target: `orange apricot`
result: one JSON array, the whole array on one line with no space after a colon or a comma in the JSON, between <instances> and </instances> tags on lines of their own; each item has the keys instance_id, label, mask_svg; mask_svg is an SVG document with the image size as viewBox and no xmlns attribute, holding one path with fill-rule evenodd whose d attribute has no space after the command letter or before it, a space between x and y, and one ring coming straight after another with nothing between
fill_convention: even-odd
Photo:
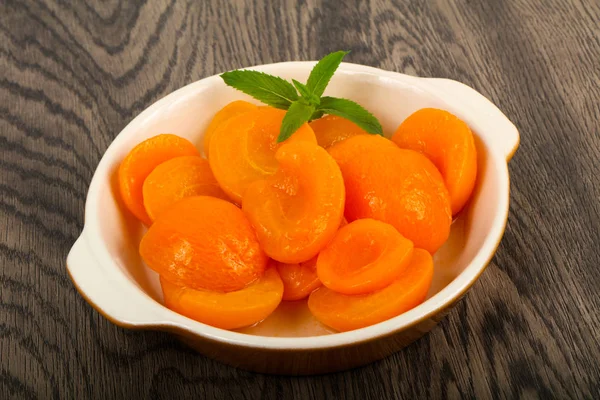
<instances>
[{"instance_id":1,"label":"orange apricot","mask_svg":"<svg viewBox=\"0 0 600 400\"><path fill-rule=\"evenodd\" d=\"M237 100L228 104L218 111L213 118L205 131L203 143L205 156L208 156L210 140L215 131L226 121L242 113L256 109L258 107L251 103L241 100Z\"/></svg>"},{"instance_id":2,"label":"orange apricot","mask_svg":"<svg viewBox=\"0 0 600 400\"><path fill-rule=\"evenodd\" d=\"M433 254L448 239L452 217L449 196L440 173L432 162L420 153L410 150L401 149L388 139L373 135L357 135L336 144L328 150L338 164L343 174L346 190L345 216L349 222L362 218L372 218L391 224L405 237L413 242L415 247L424 248Z\"/></svg>"},{"instance_id":3,"label":"orange apricot","mask_svg":"<svg viewBox=\"0 0 600 400\"><path fill-rule=\"evenodd\" d=\"M433 261L430 253L422 249L414 249L409 265L403 273L393 282L388 286L376 292L360 295L349 295L338 293L324 286L314 291L310 296L308 302L309 309L316 318L324 324L339 331L347 331L366 327L389 319L399 315L415 307L424 301L431 285L433 274Z\"/></svg>"},{"instance_id":4,"label":"orange apricot","mask_svg":"<svg viewBox=\"0 0 600 400\"><path fill-rule=\"evenodd\" d=\"M328 245L319 253L317 261L317 271L318 277L325 286L334 291L345 294L363 294L379 290L393 282L405 269L409 263L413 252L413 243L401 235L392 225L372 219L360 219L352 222L339 230Z\"/></svg>"},{"instance_id":5,"label":"orange apricot","mask_svg":"<svg viewBox=\"0 0 600 400\"><path fill-rule=\"evenodd\" d=\"M433 108L424 108L410 115L398 128L391 139L400 147L417 151L428 157L438 168L448 189L451 203L452 212L455 216L464 206L468 200L474 188L477 172L477 157L475 144L472 132L465 122L447 111Z\"/></svg>"},{"instance_id":6,"label":"orange apricot","mask_svg":"<svg viewBox=\"0 0 600 400\"><path fill-rule=\"evenodd\" d=\"M147 176L160 164L172 158L182 156L199 156L198 151L192 143L181 137L171 134L162 134L153 137L142 142L133 148L119 165L118 178L121 196L127 208L141 221L149 226L152 222L145 209L143 199L143 184Z\"/></svg>"},{"instance_id":7,"label":"orange apricot","mask_svg":"<svg viewBox=\"0 0 600 400\"><path fill-rule=\"evenodd\" d=\"M281 302L283 291L283 284L275 268L268 268L262 277L243 289L226 293L204 290L195 290L190 288L177 286L161 276L160 281L162 288L165 305L173 311L200 322L223 329L235 329L255 324L270 315Z\"/></svg>"},{"instance_id":8,"label":"orange apricot","mask_svg":"<svg viewBox=\"0 0 600 400\"><path fill-rule=\"evenodd\" d=\"M209 162L215 177L225 192L237 203L241 203L242 197L247 187L252 183L274 174L277 169L277 161L274 155L281 146L277 141L285 111L269 107L260 107L236 116L224 122L221 126L212 136L210 141ZM291 143L303 141L316 144L314 133L308 124L304 124L284 143Z\"/></svg>"},{"instance_id":9,"label":"orange apricot","mask_svg":"<svg viewBox=\"0 0 600 400\"><path fill-rule=\"evenodd\" d=\"M274 260L271 261L278 271L284 286L283 297L283 301L293 301L303 299L309 295L312 291L321 286L321 282L317 276L316 267L316 257L305 262L289 264L285 263L281 263Z\"/></svg>"},{"instance_id":10,"label":"orange apricot","mask_svg":"<svg viewBox=\"0 0 600 400\"><path fill-rule=\"evenodd\" d=\"M149 267L163 276L174 284L198 290L202 289L226 292L239 290L259 278L265 270L268 260L261 249L251 225L240 209L227 201L209 196L196 196L184 198L162 212L141 241L139 250L142 258Z\"/></svg>"},{"instance_id":11,"label":"orange apricot","mask_svg":"<svg viewBox=\"0 0 600 400\"><path fill-rule=\"evenodd\" d=\"M333 115L327 115L319 119L312 121L309 125L313 130L317 139L318 144L323 147L327 148L338 142L353 136L361 134L367 134L367 132L351 121L345 118Z\"/></svg>"},{"instance_id":12,"label":"orange apricot","mask_svg":"<svg viewBox=\"0 0 600 400\"><path fill-rule=\"evenodd\" d=\"M143 198L145 209L152 222L166 209L178 201L185 197L198 196L202 195L215 197L227 200L227 196L218 185L213 175L207 160L197 156L184 156L171 159L157 166L147 177L143 185Z\"/></svg>"},{"instance_id":13,"label":"orange apricot","mask_svg":"<svg viewBox=\"0 0 600 400\"><path fill-rule=\"evenodd\" d=\"M277 269L284 286L284 291L282 300L287 301L294 301L304 299L313 291L322 285L317 273L316 268L317 256L316 256L307 261L298 263L283 263L273 260L270 261ZM345 218L342 218L339 229L348 224Z\"/></svg>"},{"instance_id":14,"label":"orange apricot","mask_svg":"<svg viewBox=\"0 0 600 400\"><path fill-rule=\"evenodd\" d=\"M243 199L242 208L254 227L259 241L266 254L275 260L286 263L299 263L313 258L334 236L342 221L345 195L344 184L340 170L333 158L322 148L310 142L285 143L275 154L280 166L276 174L269 178L255 182L248 187Z\"/></svg>"}]
</instances>

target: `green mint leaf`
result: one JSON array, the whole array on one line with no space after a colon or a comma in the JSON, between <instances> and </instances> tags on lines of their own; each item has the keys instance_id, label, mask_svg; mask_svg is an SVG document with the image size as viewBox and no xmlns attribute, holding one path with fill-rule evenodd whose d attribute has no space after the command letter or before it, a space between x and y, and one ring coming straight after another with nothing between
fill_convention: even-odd
<instances>
[{"instance_id":1,"label":"green mint leaf","mask_svg":"<svg viewBox=\"0 0 600 400\"><path fill-rule=\"evenodd\" d=\"M312 70L310 74L306 85L312 94L318 97L322 96L330 80L334 74L345 55L349 53L346 51L336 51L338 52L330 53L319 61Z\"/></svg>"},{"instance_id":2,"label":"green mint leaf","mask_svg":"<svg viewBox=\"0 0 600 400\"><path fill-rule=\"evenodd\" d=\"M236 70L223 73L220 75L227 85L241 91L270 106L281 109L287 110L294 101L298 100L298 95L292 84L281 78L260 72L251 70Z\"/></svg>"},{"instance_id":3,"label":"green mint leaf","mask_svg":"<svg viewBox=\"0 0 600 400\"><path fill-rule=\"evenodd\" d=\"M307 98L311 96L311 94L310 92L305 85L298 81L294 79L292 79L292 82L295 87L300 95L303 97Z\"/></svg>"},{"instance_id":4,"label":"green mint leaf","mask_svg":"<svg viewBox=\"0 0 600 400\"><path fill-rule=\"evenodd\" d=\"M319 97L318 97L311 93L305 85L298 81L294 79L292 79L292 81L294 85L302 97L304 99L310 104L316 106L320 105L319 104Z\"/></svg>"},{"instance_id":5,"label":"green mint leaf","mask_svg":"<svg viewBox=\"0 0 600 400\"><path fill-rule=\"evenodd\" d=\"M318 110L314 112L313 113L309 121L309 122L320 118L324 115L324 112Z\"/></svg>"},{"instance_id":6,"label":"green mint leaf","mask_svg":"<svg viewBox=\"0 0 600 400\"><path fill-rule=\"evenodd\" d=\"M319 105L319 98L310 92L306 86L306 85L292 78L292 82L302 97L302 98L308 102L308 104L315 106L315 107Z\"/></svg>"},{"instance_id":7,"label":"green mint leaf","mask_svg":"<svg viewBox=\"0 0 600 400\"><path fill-rule=\"evenodd\" d=\"M282 121L280 132L277 142L279 143L284 141L290 137L294 133L305 123L309 121L310 118L315 110L314 106L301 100L299 101L294 101L290 106Z\"/></svg>"},{"instance_id":8,"label":"green mint leaf","mask_svg":"<svg viewBox=\"0 0 600 400\"><path fill-rule=\"evenodd\" d=\"M321 98L320 105L317 109L317 111L321 111L326 114L333 114L347 119L355 123L369 133L383 135L383 131L380 122L371 113L358 104L350 100L326 96Z\"/></svg>"}]
</instances>

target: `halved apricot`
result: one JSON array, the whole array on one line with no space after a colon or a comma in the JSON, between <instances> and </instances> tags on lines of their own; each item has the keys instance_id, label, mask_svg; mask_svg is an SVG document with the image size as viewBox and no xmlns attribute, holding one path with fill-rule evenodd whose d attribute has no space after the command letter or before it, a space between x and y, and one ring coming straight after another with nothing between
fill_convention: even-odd
<instances>
[{"instance_id":1,"label":"halved apricot","mask_svg":"<svg viewBox=\"0 0 600 400\"><path fill-rule=\"evenodd\" d=\"M449 235L452 218L449 196L440 173L432 162L423 155L415 151L398 148L393 142L380 136L370 135L356 135L332 146L329 151L339 165L343 175L346 189L345 215L349 222L362 218L371 218L386 222L392 225L405 237L413 242L415 247L423 248L433 253L445 242Z\"/></svg>"},{"instance_id":2,"label":"halved apricot","mask_svg":"<svg viewBox=\"0 0 600 400\"><path fill-rule=\"evenodd\" d=\"M202 195L220 198L226 200L228 199L227 195L222 191L213 175L207 160L197 156L184 156L171 159L157 166L147 177L143 185L143 198L145 209L152 222L166 209L178 201L185 197L198 196Z\"/></svg>"},{"instance_id":3,"label":"halved apricot","mask_svg":"<svg viewBox=\"0 0 600 400\"><path fill-rule=\"evenodd\" d=\"M317 276L316 267L316 257L305 262L289 264L271 260L271 263L276 267L284 286L283 297L283 301L293 301L303 299L309 295L312 291L321 286L321 282Z\"/></svg>"},{"instance_id":4,"label":"halved apricot","mask_svg":"<svg viewBox=\"0 0 600 400\"><path fill-rule=\"evenodd\" d=\"M251 103L242 100L238 100L230 103L225 106L217 112L211 121L205 132L203 141L204 153L208 158L208 151L209 153L210 140L215 131L226 121L242 113L256 109L258 107Z\"/></svg>"},{"instance_id":5,"label":"halved apricot","mask_svg":"<svg viewBox=\"0 0 600 400\"><path fill-rule=\"evenodd\" d=\"M160 164L172 158L182 156L198 156L199 152L192 143L181 137L171 134L162 134L153 137L142 142L132 149L120 164L118 175L119 185L121 196L127 208L141 221L149 226L152 222L145 209L143 199L143 184L148 175Z\"/></svg>"},{"instance_id":6,"label":"halved apricot","mask_svg":"<svg viewBox=\"0 0 600 400\"><path fill-rule=\"evenodd\" d=\"M399 315L415 307L423 302L431 285L433 274L433 261L431 256L427 251L420 249L414 249L410 262L407 268L393 283L377 292L361 295L349 295L338 293L324 286L314 291L310 296L308 302L309 309L317 319L326 325L339 331L347 331L366 327L381 322Z\"/></svg>"},{"instance_id":7,"label":"halved apricot","mask_svg":"<svg viewBox=\"0 0 600 400\"><path fill-rule=\"evenodd\" d=\"M372 219L360 219L352 222L339 230L328 245L319 253L317 261L317 274L322 283L330 289L340 293L349 294L363 294L379 290L393 282L404 270L410 262L413 250L413 243L401 235L392 225Z\"/></svg>"},{"instance_id":8,"label":"halved apricot","mask_svg":"<svg viewBox=\"0 0 600 400\"><path fill-rule=\"evenodd\" d=\"M196 290L184 287L180 287L170 282L161 276L160 280L163 292L165 305L173 311L200 322L223 329L235 329L255 324L270 315L281 302L283 291L283 285L275 268L268 268L260 279L242 289L226 293L204 290Z\"/></svg>"},{"instance_id":9,"label":"halved apricot","mask_svg":"<svg viewBox=\"0 0 600 400\"><path fill-rule=\"evenodd\" d=\"M333 158L322 148L310 142L284 143L276 153L276 158L280 165L276 174L269 178L255 182L248 187L243 199L242 208L256 230L258 240L267 255L275 260L286 263L299 263L313 258L332 238L342 221L344 204L344 182L339 168Z\"/></svg>"},{"instance_id":10,"label":"halved apricot","mask_svg":"<svg viewBox=\"0 0 600 400\"><path fill-rule=\"evenodd\" d=\"M477 155L473 135L468 125L456 116L444 110L429 108L424 108L413 113L399 126L392 139L399 147L417 151L428 157L437 167L443 177L449 193L453 215L457 214L464 206L468 200L474 188L477 172Z\"/></svg>"},{"instance_id":11,"label":"halved apricot","mask_svg":"<svg viewBox=\"0 0 600 400\"><path fill-rule=\"evenodd\" d=\"M313 121L309 125L313 130L317 139L318 144L324 148L328 148L334 144L350 137L362 134L367 134L367 132L351 121L345 118L333 115L328 115Z\"/></svg>"},{"instance_id":12,"label":"halved apricot","mask_svg":"<svg viewBox=\"0 0 600 400\"><path fill-rule=\"evenodd\" d=\"M268 259L260 247L253 229L248 220L239 208L225 200L206 196L186 197L164 211L149 229L141 241L139 250L142 258L149 267L176 285L198 290L203 289L227 292L239 290L259 278L265 270Z\"/></svg>"},{"instance_id":13,"label":"halved apricot","mask_svg":"<svg viewBox=\"0 0 600 400\"><path fill-rule=\"evenodd\" d=\"M219 129L215 131L210 140L209 161L212 170L221 187L235 202L241 203L242 197L247 187L252 183L272 175L277 171L277 161L274 155L281 146L277 141L285 111L269 107L260 107L236 116L224 122ZM306 142L316 144L314 133L308 124L304 124L288 139L283 143Z\"/></svg>"}]
</instances>

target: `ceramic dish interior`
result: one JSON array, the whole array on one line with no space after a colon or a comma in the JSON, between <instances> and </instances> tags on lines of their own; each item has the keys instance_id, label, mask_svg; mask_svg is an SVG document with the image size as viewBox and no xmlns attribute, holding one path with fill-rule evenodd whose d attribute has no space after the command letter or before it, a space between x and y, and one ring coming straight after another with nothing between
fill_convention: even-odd
<instances>
[{"instance_id":1,"label":"ceramic dish interior","mask_svg":"<svg viewBox=\"0 0 600 400\"><path fill-rule=\"evenodd\" d=\"M418 78L368 67L343 63L328 88L328 95L350 98L363 105L378 117L388 135L412 112L423 107L435 107L448 110L466 121L477 135L479 176L472 201L454 222L450 239L435 256L435 277L427 300L417 307L399 316L370 327L343 333L334 333L316 321L309 312L305 302L283 303L272 316L255 326L235 331L222 330L191 320L164 307L157 275L143 264L138 253L139 241L145 229L127 212L119 199L116 174L120 161L137 143L160 133L172 133L188 138L201 148L203 133L215 112L229 102L238 99L252 100L225 85L217 75L189 85L167 96L150 107L133 120L117 137L106 152L97 169L90 186L85 209L85 228L70 253L67 261L69 273L82 295L107 318L120 325L132 328L164 329L213 341L258 349L309 349L330 348L374 339L400 331L434 315L454 302L471 286L491 259L502 237L509 208L509 182L507 162L518 145L519 137L515 126L487 99L469 87L450 80ZM290 62L254 67L256 69L291 79L305 80L314 62Z\"/></svg>"}]
</instances>

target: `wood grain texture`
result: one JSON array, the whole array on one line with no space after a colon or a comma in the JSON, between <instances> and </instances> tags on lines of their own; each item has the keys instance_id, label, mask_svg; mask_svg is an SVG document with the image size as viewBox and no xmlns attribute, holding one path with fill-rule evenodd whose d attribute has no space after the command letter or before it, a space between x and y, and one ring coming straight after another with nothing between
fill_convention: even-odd
<instances>
[{"instance_id":1,"label":"wood grain texture","mask_svg":"<svg viewBox=\"0 0 600 400\"><path fill-rule=\"evenodd\" d=\"M597 0L427 1L271 1L128 1L2 0L0 10L0 398L204 398L361 398L600 398L600 67L600 4ZM490 267L464 300L431 333L403 351L375 364L343 373L313 377L272 377L236 370L193 353L168 334L126 331L107 322L79 296L65 273L65 256L82 228L85 194L94 170L105 149L126 123L151 103L183 85L218 72L244 66L288 60L311 60L337 49L352 49L348 61L416 75L453 78L472 86L494 101L521 130L521 146L510 165L512 184L510 216L505 237Z\"/></svg>"}]
</instances>

